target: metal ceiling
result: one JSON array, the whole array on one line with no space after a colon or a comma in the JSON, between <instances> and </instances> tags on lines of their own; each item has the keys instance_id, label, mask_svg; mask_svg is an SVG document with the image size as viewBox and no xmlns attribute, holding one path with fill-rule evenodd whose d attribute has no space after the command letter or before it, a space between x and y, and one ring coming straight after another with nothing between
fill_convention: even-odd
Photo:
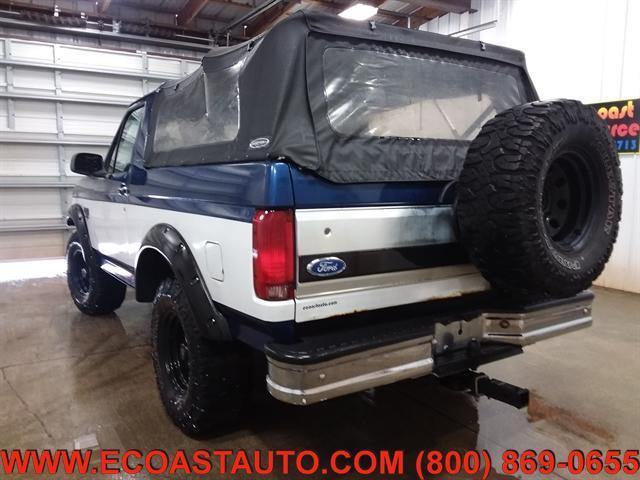
<instances>
[{"instance_id":1,"label":"metal ceiling","mask_svg":"<svg viewBox=\"0 0 640 480\"><path fill-rule=\"evenodd\" d=\"M142 43L151 43L157 39L179 42L182 49L189 44L202 51L214 44L235 43L260 33L298 9L312 9L336 14L353 4L356 0L0 0L0 24L35 28L72 30L65 33L85 33L96 36L134 36ZM471 11L471 0L362 0L379 8L375 21L411 28L417 28L427 21L448 13L461 13Z\"/></svg>"}]
</instances>

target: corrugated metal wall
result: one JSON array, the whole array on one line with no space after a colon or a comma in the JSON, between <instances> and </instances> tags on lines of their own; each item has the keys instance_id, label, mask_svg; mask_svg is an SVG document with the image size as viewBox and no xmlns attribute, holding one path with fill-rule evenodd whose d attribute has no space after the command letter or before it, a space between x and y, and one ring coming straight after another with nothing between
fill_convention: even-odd
<instances>
[{"instance_id":1,"label":"corrugated metal wall","mask_svg":"<svg viewBox=\"0 0 640 480\"><path fill-rule=\"evenodd\" d=\"M69 162L74 153L85 151L105 154L126 107L131 101L154 89L166 79L180 77L196 69L200 62L188 58L154 54L134 50L116 50L0 36L0 259L59 256L63 254L67 231L63 222L75 177L69 170Z\"/></svg>"},{"instance_id":2,"label":"corrugated metal wall","mask_svg":"<svg viewBox=\"0 0 640 480\"><path fill-rule=\"evenodd\" d=\"M640 63L637 52L640 41L640 2L636 0L565 0L561 2L554 0L525 1L521 0L474 0L472 5L478 12L471 14L451 14L429 22L420 28L438 33L447 34L496 20L494 27L465 37L515 48L525 52L529 70L541 98L576 98L588 103L640 97ZM613 255L603 274L597 281L599 285L640 293L640 155L622 155L621 159L624 188L622 225Z\"/></svg>"}]
</instances>

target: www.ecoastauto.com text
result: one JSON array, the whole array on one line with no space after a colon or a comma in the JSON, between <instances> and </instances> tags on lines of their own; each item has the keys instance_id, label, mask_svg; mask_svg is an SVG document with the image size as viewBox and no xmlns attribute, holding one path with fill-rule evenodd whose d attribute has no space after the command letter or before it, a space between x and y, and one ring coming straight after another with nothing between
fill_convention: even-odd
<instances>
[{"instance_id":1,"label":"www.ecoastauto.com text","mask_svg":"<svg viewBox=\"0 0 640 480\"><path fill-rule=\"evenodd\" d=\"M640 469L639 450L572 450L561 457L551 450L505 450L499 458L492 457L487 450L424 450L410 454L400 450L365 450L353 451L339 450L323 455L311 450L272 450L268 451L222 450L198 450L190 452L181 450L171 453L159 449L146 452L135 450L104 450L99 451L63 450L0 450L0 472L9 475L34 474L48 475L61 474L111 475L144 473L154 475L194 474L232 477L236 475L269 476L274 474L306 476L355 474L359 476L384 475L388 477L417 476L422 479L437 475L473 475L487 480L493 471L513 475L549 474L563 471L573 475L636 475Z\"/></svg>"}]
</instances>

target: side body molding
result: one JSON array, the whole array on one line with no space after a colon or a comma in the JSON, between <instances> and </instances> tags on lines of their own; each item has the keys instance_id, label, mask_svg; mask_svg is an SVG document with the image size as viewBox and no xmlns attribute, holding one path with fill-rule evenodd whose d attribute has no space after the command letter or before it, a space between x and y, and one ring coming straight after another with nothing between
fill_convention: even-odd
<instances>
[{"instance_id":1,"label":"side body molding","mask_svg":"<svg viewBox=\"0 0 640 480\"><path fill-rule=\"evenodd\" d=\"M176 279L180 282L189 302L192 311L200 326L201 334L212 340L221 341L228 341L232 339L228 324L225 318L216 307L204 284L202 275L192 254L186 242L175 228L167 224L158 224L147 233L142 242L136 263L135 275L136 279L136 300L141 301L151 301L159 284L163 279L157 274L162 272L162 267L157 266L158 254L165 259Z\"/></svg>"}]
</instances>

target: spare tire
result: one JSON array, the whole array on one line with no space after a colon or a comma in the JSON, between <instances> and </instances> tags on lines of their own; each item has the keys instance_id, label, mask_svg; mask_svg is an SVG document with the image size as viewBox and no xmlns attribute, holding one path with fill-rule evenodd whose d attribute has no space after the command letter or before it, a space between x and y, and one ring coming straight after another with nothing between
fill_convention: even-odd
<instances>
[{"instance_id":1,"label":"spare tire","mask_svg":"<svg viewBox=\"0 0 640 480\"><path fill-rule=\"evenodd\" d=\"M523 104L503 112L486 123L470 146L458 183L456 209L461 241L468 251L471 260L495 289L517 298L528 298L540 296L560 298L572 296L589 287L602 271L611 253L617 234L621 211L622 187L618 156L612 139L606 127L592 108L572 99Z\"/></svg>"}]
</instances>

